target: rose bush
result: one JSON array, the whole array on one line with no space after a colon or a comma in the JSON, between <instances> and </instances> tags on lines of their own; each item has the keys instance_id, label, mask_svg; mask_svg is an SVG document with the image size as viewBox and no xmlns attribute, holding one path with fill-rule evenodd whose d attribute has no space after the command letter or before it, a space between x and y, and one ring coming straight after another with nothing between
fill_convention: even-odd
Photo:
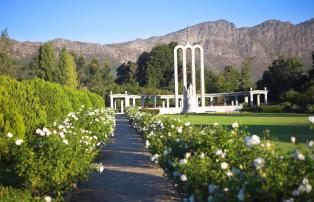
<instances>
[{"instance_id":1,"label":"rose bush","mask_svg":"<svg viewBox=\"0 0 314 202\"><path fill-rule=\"evenodd\" d=\"M92 165L92 161L100 150L101 146L106 143L112 134L115 125L114 114L113 110L104 108L104 102L102 97L87 91L83 91L70 88L38 79L20 82L7 77L0 77L0 191L0 196L3 195L10 199L10 193L16 193L23 202L25 196L46 196L55 199L61 199L64 192L70 189L78 181L85 178L91 169L96 168L100 170L99 166Z\"/></svg>"},{"instance_id":2,"label":"rose bush","mask_svg":"<svg viewBox=\"0 0 314 202\"><path fill-rule=\"evenodd\" d=\"M186 201L222 201L226 200L231 201L299 201L310 200L314 198L314 192L311 190L314 185L314 169L313 142L308 143L308 148L301 145L296 145L295 150L285 153L275 146L273 141L266 138L262 139L257 135L252 135L236 123L232 124L232 129L222 126L217 123L206 127L201 128L193 127L189 122L185 123L177 119L165 116L142 113L136 108L128 108L127 113L128 117L134 128L143 136L146 146L153 155L152 160L162 166L177 186Z\"/></svg>"}]
</instances>

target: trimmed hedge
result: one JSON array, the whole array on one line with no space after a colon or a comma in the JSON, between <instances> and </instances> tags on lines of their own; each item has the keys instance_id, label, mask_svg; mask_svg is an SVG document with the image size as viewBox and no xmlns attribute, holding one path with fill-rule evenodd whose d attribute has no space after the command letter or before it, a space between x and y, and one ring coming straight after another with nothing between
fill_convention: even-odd
<instances>
[{"instance_id":1,"label":"trimmed hedge","mask_svg":"<svg viewBox=\"0 0 314 202\"><path fill-rule=\"evenodd\" d=\"M91 162L100 150L100 147L106 143L113 132L114 122L114 112L110 109L104 109L104 100L99 96L93 93L83 90L77 90L54 83L48 82L38 79L22 81L18 81L7 77L0 76L0 165L11 169L0 169L0 185L13 187L0 187L0 198L4 197L13 200L33 200L32 196L39 196L49 195L60 201L65 191L69 190L72 184L85 178L92 167ZM10 176L8 179L1 176Z\"/></svg>"},{"instance_id":2,"label":"trimmed hedge","mask_svg":"<svg viewBox=\"0 0 314 202\"><path fill-rule=\"evenodd\" d=\"M1 76L0 79L0 133L13 132L22 136L24 132L29 133L41 126L46 125L50 125L55 121L60 121L64 119L69 112L78 110L83 104L87 108L97 108L105 106L102 97L90 92L73 89L39 79L23 81L19 81L6 77Z\"/></svg>"}]
</instances>

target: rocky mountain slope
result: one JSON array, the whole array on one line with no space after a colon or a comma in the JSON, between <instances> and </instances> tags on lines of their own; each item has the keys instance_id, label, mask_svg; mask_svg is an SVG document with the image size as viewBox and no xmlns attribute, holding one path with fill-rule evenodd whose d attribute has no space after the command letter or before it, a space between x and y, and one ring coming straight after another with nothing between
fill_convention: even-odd
<instances>
[{"instance_id":1,"label":"rocky mountain slope","mask_svg":"<svg viewBox=\"0 0 314 202\"><path fill-rule=\"evenodd\" d=\"M314 18L296 25L286 22L275 20L269 20L257 25L253 27L244 27L238 28L232 23L225 20L221 20L201 23L190 27L189 36L190 43L200 43L204 48L206 67L217 71L222 70L225 65L233 65L239 68L244 59L251 58L254 65L253 74L255 78L260 77L262 73L275 57L279 55L289 56L290 55L298 56L307 68L311 63L311 53L314 49ZM96 57L100 59L107 58L116 66L117 64L131 60L136 61L139 55L144 51L150 51L155 45L164 43L177 42L181 44L185 44L187 39L186 28L163 36L140 39L128 42L116 44L108 44L104 45L100 44L74 41L63 39L56 39L52 41L57 51L64 47L79 54L83 54L87 57ZM13 50L14 57L19 60L26 61L33 57L41 43L37 42L24 42L14 41Z\"/></svg>"}]
</instances>

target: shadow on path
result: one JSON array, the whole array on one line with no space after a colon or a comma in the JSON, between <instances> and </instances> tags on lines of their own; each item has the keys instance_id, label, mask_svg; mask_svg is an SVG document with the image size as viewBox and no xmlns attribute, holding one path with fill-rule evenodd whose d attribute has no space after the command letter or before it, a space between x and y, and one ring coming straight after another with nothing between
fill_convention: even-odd
<instances>
[{"instance_id":1,"label":"shadow on path","mask_svg":"<svg viewBox=\"0 0 314 202\"><path fill-rule=\"evenodd\" d=\"M105 165L105 170L101 173L92 173L88 181L82 184L78 192L74 194L71 201L108 201L112 202L129 201L180 201L180 198L171 184L164 175L163 170L155 164L150 161L150 155L144 146L141 138L131 126L125 116L121 115L116 115L116 123L115 135L112 142L104 147L100 156L96 161L101 162Z\"/></svg>"}]
</instances>

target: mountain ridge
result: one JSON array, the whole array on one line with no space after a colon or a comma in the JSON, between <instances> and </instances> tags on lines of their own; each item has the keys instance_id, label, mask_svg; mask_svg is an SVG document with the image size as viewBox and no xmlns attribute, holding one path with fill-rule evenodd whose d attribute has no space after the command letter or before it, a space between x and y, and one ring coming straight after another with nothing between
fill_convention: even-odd
<instances>
[{"instance_id":1,"label":"mountain ridge","mask_svg":"<svg viewBox=\"0 0 314 202\"><path fill-rule=\"evenodd\" d=\"M196 24L189 27L189 41L192 43L200 43L204 48L205 63L206 67L216 71L221 71L225 65L232 65L239 68L241 63L246 59L251 58L253 65L252 76L257 79L267 67L278 55L291 56L298 56L307 68L311 63L311 53L314 49L314 17L301 23L295 24L274 19L267 20L254 26L237 28L233 23L223 19L212 21L207 21ZM99 59L107 58L116 66L123 62L132 61L136 61L139 55L144 51L149 52L155 45L164 43L177 42L181 44L186 44L186 29L182 29L160 36L154 36L144 39L138 39L120 43L108 44L104 44L74 41L67 39L58 38L51 40L57 52L64 47L78 54L81 54L88 58L95 57ZM13 57L20 61L26 61L33 57L39 47L44 42L33 42L29 41L21 42L14 39L13 50Z\"/></svg>"}]
</instances>

